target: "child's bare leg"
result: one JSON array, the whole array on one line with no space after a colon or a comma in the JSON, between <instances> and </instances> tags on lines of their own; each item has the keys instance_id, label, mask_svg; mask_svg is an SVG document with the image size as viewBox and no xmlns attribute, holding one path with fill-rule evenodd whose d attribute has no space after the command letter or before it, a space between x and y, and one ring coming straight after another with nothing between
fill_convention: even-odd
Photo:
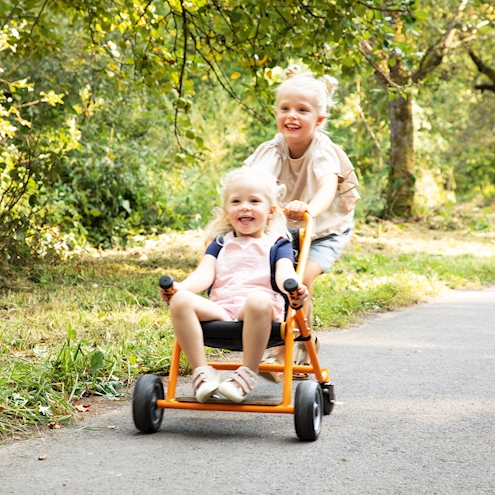
<instances>
[{"instance_id":1,"label":"child's bare leg","mask_svg":"<svg viewBox=\"0 0 495 495\"><path fill-rule=\"evenodd\" d=\"M312 315L312 296L314 285L315 280L322 272L320 266L316 263L308 258L302 284L306 285L309 294L303 306L305 316L307 320L309 328L312 329L313 324Z\"/></svg>"},{"instance_id":2,"label":"child's bare leg","mask_svg":"<svg viewBox=\"0 0 495 495\"><path fill-rule=\"evenodd\" d=\"M211 301L186 290L178 290L170 300L170 310L175 334L179 342L180 346L193 370L198 367L207 365L206 354L205 356L203 334L200 321L217 320L227 320L228 316L224 310L216 304Z\"/></svg>"},{"instance_id":3,"label":"child's bare leg","mask_svg":"<svg viewBox=\"0 0 495 495\"><path fill-rule=\"evenodd\" d=\"M220 375L215 368L208 366L204 349L204 341L200 320L224 320L228 319L226 312L215 303L186 290L178 290L170 300L170 307L175 333L181 347L193 369L192 380L193 392L198 402L205 402L219 386L221 381Z\"/></svg>"},{"instance_id":4,"label":"child's bare leg","mask_svg":"<svg viewBox=\"0 0 495 495\"><path fill-rule=\"evenodd\" d=\"M239 311L238 319L244 321L243 328L243 365L238 368L230 377L221 383L218 390L229 399L236 402L242 402L251 391L255 388L259 366L260 362L269 339L274 313L272 302L269 296L261 291L257 291L251 293L247 298L244 307Z\"/></svg>"},{"instance_id":5,"label":"child's bare leg","mask_svg":"<svg viewBox=\"0 0 495 495\"><path fill-rule=\"evenodd\" d=\"M319 265L308 258L304 275L303 282L308 289L309 294L303 306L305 316L309 330L311 331L313 326L312 305L312 294L316 277L322 273ZM307 353L305 345L303 342L297 342L296 347L295 364L310 364L310 359ZM294 374L294 378L304 379L308 376L305 374ZM317 344L316 336L311 332L312 339Z\"/></svg>"},{"instance_id":6,"label":"child's bare leg","mask_svg":"<svg viewBox=\"0 0 495 495\"><path fill-rule=\"evenodd\" d=\"M256 373L258 373L258 368L269 340L274 313L272 301L267 294L261 291L254 291L247 298L244 307L239 311L238 319L244 321L243 328L243 365L246 366Z\"/></svg>"}]
</instances>

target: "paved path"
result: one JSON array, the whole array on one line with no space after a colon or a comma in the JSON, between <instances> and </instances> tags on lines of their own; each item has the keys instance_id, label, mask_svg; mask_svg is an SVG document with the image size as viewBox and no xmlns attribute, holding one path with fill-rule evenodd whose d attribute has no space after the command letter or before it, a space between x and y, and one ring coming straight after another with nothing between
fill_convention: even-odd
<instances>
[{"instance_id":1,"label":"paved path","mask_svg":"<svg viewBox=\"0 0 495 495\"><path fill-rule=\"evenodd\" d=\"M479 292L455 291L427 304L381 316L360 327L338 332L319 333L323 344L320 353L322 363L331 368L338 402L332 414L324 418L323 429L318 442L306 443L296 440L292 416L166 410L161 430L155 435L142 435L133 428L129 404L70 428L43 432L43 438L16 443L0 450L0 494L75 495L143 494L261 494L416 495L420 494L453 495L495 495L495 287ZM264 382L260 394L275 386Z\"/></svg>"}]
</instances>

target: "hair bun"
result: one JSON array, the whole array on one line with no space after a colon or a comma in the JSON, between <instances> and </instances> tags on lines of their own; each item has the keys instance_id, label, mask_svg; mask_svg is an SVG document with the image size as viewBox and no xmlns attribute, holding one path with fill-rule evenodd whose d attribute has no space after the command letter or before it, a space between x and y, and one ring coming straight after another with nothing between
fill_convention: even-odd
<instances>
[{"instance_id":1,"label":"hair bun","mask_svg":"<svg viewBox=\"0 0 495 495\"><path fill-rule=\"evenodd\" d=\"M301 73L301 68L297 65L293 65L289 67L288 67L285 72L286 78L289 79Z\"/></svg>"},{"instance_id":2,"label":"hair bun","mask_svg":"<svg viewBox=\"0 0 495 495\"><path fill-rule=\"evenodd\" d=\"M331 98L334 94L338 86L338 82L337 79L331 76L326 75L324 76L323 77L323 81L324 81L328 97Z\"/></svg>"}]
</instances>

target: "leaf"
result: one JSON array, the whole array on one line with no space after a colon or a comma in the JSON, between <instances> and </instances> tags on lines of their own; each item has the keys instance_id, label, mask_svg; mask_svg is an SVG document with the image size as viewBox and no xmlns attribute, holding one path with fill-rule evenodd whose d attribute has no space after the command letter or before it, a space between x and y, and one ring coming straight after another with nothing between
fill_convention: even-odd
<instances>
[{"instance_id":1,"label":"leaf","mask_svg":"<svg viewBox=\"0 0 495 495\"><path fill-rule=\"evenodd\" d=\"M79 412L81 412L83 413L88 411L91 407L91 405L86 405L78 404L73 407Z\"/></svg>"},{"instance_id":2,"label":"leaf","mask_svg":"<svg viewBox=\"0 0 495 495\"><path fill-rule=\"evenodd\" d=\"M121 203L122 208L123 208L130 216L132 212L129 200L122 200Z\"/></svg>"},{"instance_id":3,"label":"leaf","mask_svg":"<svg viewBox=\"0 0 495 495\"><path fill-rule=\"evenodd\" d=\"M429 17L429 13L425 11L415 11L414 13L414 17L419 20L424 20L428 18Z\"/></svg>"},{"instance_id":4,"label":"leaf","mask_svg":"<svg viewBox=\"0 0 495 495\"><path fill-rule=\"evenodd\" d=\"M40 405L39 407L39 411L42 415L47 416L51 416L52 414L52 412L50 406L44 406Z\"/></svg>"},{"instance_id":5,"label":"leaf","mask_svg":"<svg viewBox=\"0 0 495 495\"><path fill-rule=\"evenodd\" d=\"M233 80L238 79L241 75L241 73L239 72L235 72L231 75L231 79Z\"/></svg>"},{"instance_id":6,"label":"leaf","mask_svg":"<svg viewBox=\"0 0 495 495\"><path fill-rule=\"evenodd\" d=\"M265 55L262 59L257 61L258 66L259 65L263 65L268 59L267 55Z\"/></svg>"},{"instance_id":7,"label":"leaf","mask_svg":"<svg viewBox=\"0 0 495 495\"><path fill-rule=\"evenodd\" d=\"M105 358L104 354L101 350L97 349L92 355L91 358L90 369L92 374L94 375L94 374L105 366Z\"/></svg>"},{"instance_id":8,"label":"leaf","mask_svg":"<svg viewBox=\"0 0 495 495\"><path fill-rule=\"evenodd\" d=\"M65 96L64 93L58 94L54 93L54 91L50 90L47 94L43 91L40 92L41 100L41 101L46 102L47 102L52 106L54 107L58 104L63 104L63 97Z\"/></svg>"},{"instance_id":9,"label":"leaf","mask_svg":"<svg viewBox=\"0 0 495 495\"><path fill-rule=\"evenodd\" d=\"M177 163L181 163L186 160L186 155L182 153L176 153L174 157L175 162Z\"/></svg>"},{"instance_id":10,"label":"leaf","mask_svg":"<svg viewBox=\"0 0 495 495\"><path fill-rule=\"evenodd\" d=\"M38 197L34 194L30 196L29 197L29 202L30 206L34 207L35 206L38 204Z\"/></svg>"},{"instance_id":11,"label":"leaf","mask_svg":"<svg viewBox=\"0 0 495 495\"><path fill-rule=\"evenodd\" d=\"M67 330L67 339L69 342L74 339L76 338L76 332L73 328L71 324L69 322Z\"/></svg>"},{"instance_id":12,"label":"leaf","mask_svg":"<svg viewBox=\"0 0 495 495\"><path fill-rule=\"evenodd\" d=\"M102 215L100 211L99 210L95 208L91 208L88 213L94 217L98 217Z\"/></svg>"}]
</instances>

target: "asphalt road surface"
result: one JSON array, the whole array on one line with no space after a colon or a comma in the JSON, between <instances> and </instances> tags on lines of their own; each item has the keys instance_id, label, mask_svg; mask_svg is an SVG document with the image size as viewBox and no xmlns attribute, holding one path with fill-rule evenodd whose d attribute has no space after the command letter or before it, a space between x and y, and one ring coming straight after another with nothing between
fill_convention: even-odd
<instances>
[{"instance_id":1,"label":"asphalt road surface","mask_svg":"<svg viewBox=\"0 0 495 495\"><path fill-rule=\"evenodd\" d=\"M420 494L457 495L495 494L495 287L481 291L455 291L413 308L380 316L359 327L337 332L319 332L321 363L330 368L338 402L330 416L325 416L320 437L316 442L303 443L296 438L292 415L204 412L166 410L160 432L151 435L141 434L134 428L129 402L108 413L60 430L43 430L39 438L15 443L0 449L0 494L34 495L187 494L263 494L416 495ZM278 393L278 387L260 379L259 394ZM189 383L182 386L189 394Z\"/></svg>"}]
</instances>

